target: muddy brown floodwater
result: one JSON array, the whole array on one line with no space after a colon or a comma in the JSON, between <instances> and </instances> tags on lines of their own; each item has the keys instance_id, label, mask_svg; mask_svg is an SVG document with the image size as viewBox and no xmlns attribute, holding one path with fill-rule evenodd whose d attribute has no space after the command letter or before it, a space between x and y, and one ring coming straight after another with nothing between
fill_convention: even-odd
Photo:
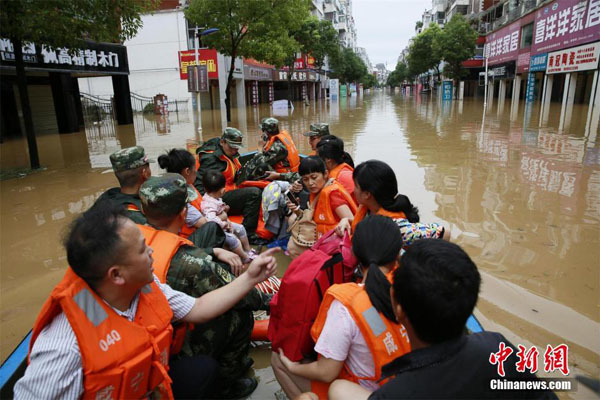
<instances>
[{"instance_id":1,"label":"muddy brown floodwater","mask_svg":"<svg viewBox=\"0 0 600 400\"><path fill-rule=\"evenodd\" d=\"M575 105L570 125L559 131L560 104L553 104L548 121L539 126L539 106L525 109L523 102L515 112L508 103L500 110L495 102L484 115L482 102L476 98L445 104L428 97L406 97L383 90L362 97L345 99L337 103L297 104L294 112L278 115L281 126L291 132L302 153L310 151L303 134L312 122L329 122L331 132L343 138L356 163L376 157L390 164L396 172L401 190L419 207L422 221L439 221L452 228L453 241L464 247L479 267L484 280L476 312L485 329L503 333L513 344L536 345L542 355L547 345L568 344L570 376L581 374L599 378L600 368L600 147L595 141L597 132L585 132L587 105ZM173 113L167 118L137 114L133 125L119 127L111 119L88 124L82 133L38 136L41 163L47 170L1 182L1 269L0 274L1 356L4 360L30 328L44 300L67 266L60 240L68 223L77 215L88 208L104 190L117 185L107 155L122 147L142 145L152 159L173 146L193 149L199 141L218 136L223 128L220 111L203 111L203 135L194 133L193 113ZM270 113L268 106L234 110L231 124L246 133L245 150L256 150L259 138L258 121ZM269 366L270 353L267 344L254 349L255 373L262 382L252 398L271 398L278 387ZM9 140L0 145L2 171L23 167L29 163L24 140ZM575 392L561 393L561 397L585 398L592 394L580 385ZM288 264L284 256L280 256L280 277ZM162 172L155 163L151 165L154 175Z\"/></svg>"}]
</instances>

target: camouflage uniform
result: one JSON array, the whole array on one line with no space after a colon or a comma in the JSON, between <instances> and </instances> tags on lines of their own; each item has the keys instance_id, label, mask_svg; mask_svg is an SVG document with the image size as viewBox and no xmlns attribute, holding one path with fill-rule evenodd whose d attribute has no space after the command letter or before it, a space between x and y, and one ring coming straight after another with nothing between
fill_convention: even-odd
<instances>
[{"instance_id":1,"label":"camouflage uniform","mask_svg":"<svg viewBox=\"0 0 600 400\"><path fill-rule=\"evenodd\" d=\"M122 149L115 152L110 155L110 160L115 173L127 170L138 168L147 164L152 161L147 158L144 148L140 146L135 146ZM128 194L122 193L120 187L116 187L108 190L99 197L96 202L109 200L116 204L126 206L133 205L138 210L134 210L128 206L126 214L133 222L140 224L146 224L147 220L141 211L140 199L138 195Z\"/></svg>"},{"instance_id":2,"label":"camouflage uniform","mask_svg":"<svg viewBox=\"0 0 600 400\"><path fill-rule=\"evenodd\" d=\"M249 355L250 341L250 336L254 323L252 310L267 310L272 297L253 289L230 310L222 315L204 324L195 326L193 330L187 334L182 350L178 357L182 357L203 354L211 356L219 362L218 380L237 379L246 371L240 369ZM214 261L200 249L189 246L182 246L172 259L167 277L167 281L172 288L197 297L226 285L236 277L230 273L229 266Z\"/></svg>"},{"instance_id":3,"label":"camouflage uniform","mask_svg":"<svg viewBox=\"0 0 600 400\"><path fill-rule=\"evenodd\" d=\"M138 195L127 194L121 193L120 187L116 187L108 190L101 195L96 201L96 203L103 201L109 200L116 204L125 206L134 205L138 210L134 210L129 208L128 207L126 213L127 217L137 224L145 225L148 221L141 211L141 206L140 199Z\"/></svg>"},{"instance_id":4,"label":"camouflage uniform","mask_svg":"<svg viewBox=\"0 0 600 400\"><path fill-rule=\"evenodd\" d=\"M183 357L201 354L209 355L220 363L217 379L224 385L229 380L238 378L247 371L242 370L249 353L250 336L253 326L253 310L268 310L271 297L260 292L256 289L252 289L230 310L209 322L196 326L192 331L188 332L182 350L176 357ZM179 248L171 260L166 281L174 289L198 297L224 286L236 278L231 272L229 266L215 261L201 249L193 246L184 245ZM184 178L178 174L167 173L160 177L154 177L145 182L140 189L140 197L148 216L152 219L153 210L164 215L176 215L185 205L188 200L187 185Z\"/></svg>"},{"instance_id":5,"label":"camouflage uniform","mask_svg":"<svg viewBox=\"0 0 600 400\"><path fill-rule=\"evenodd\" d=\"M266 171L274 170L274 166L279 162L282 162L283 166L288 167L290 166L288 159L288 151L286 147L278 138L267 151L263 149L263 152L256 155L250 160L248 161L247 174L251 174L253 170L252 175L259 177L265 174ZM265 134L265 142L269 140L269 134L276 134L279 132L278 121L274 118L268 118L261 120L260 126ZM281 173L281 180L282 180L292 183L300 179L299 173L294 172L290 172L286 173Z\"/></svg>"},{"instance_id":6,"label":"camouflage uniform","mask_svg":"<svg viewBox=\"0 0 600 400\"><path fill-rule=\"evenodd\" d=\"M223 201L230 207L229 214L234 215L242 214L244 218L242 223L244 226L252 243L254 239L259 217L261 197L261 189L253 187L248 187L227 191L223 196ZM194 185L200 193L204 194L205 190L203 186L202 180L207 171L216 170L222 173L227 169L227 162L222 160L221 157L228 157L224 152L220 142L221 138L213 138L206 142L203 146L198 149L199 161L200 165L197 171L196 178ZM239 131L235 132L230 131L234 128L226 128L222 137L232 147L237 148L229 138L232 133L241 134ZM239 158L238 154L232 158Z\"/></svg>"}]
</instances>

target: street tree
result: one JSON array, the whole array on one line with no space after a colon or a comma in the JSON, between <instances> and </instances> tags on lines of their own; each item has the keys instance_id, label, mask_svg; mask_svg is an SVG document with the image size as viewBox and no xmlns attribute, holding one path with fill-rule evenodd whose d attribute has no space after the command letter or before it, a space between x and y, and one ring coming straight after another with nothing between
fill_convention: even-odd
<instances>
[{"instance_id":1,"label":"street tree","mask_svg":"<svg viewBox=\"0 0 600 400\"><path fill-rule=\"evenodd\" d=\"M361 83L362 83L364 88L367 89L377 86L377 80L373 74L369 73L368 73L361 79Z\"/></svg>"},{"instance_id":2,"label":"street tree","mask_svg":"<svg viewBox=\"0 0 600 400\"><path fill-rule=\"evenodd\" d=\"M254 58L263 61L270 62L279 67L284 64L290 53L299 48L297 43L290 33L298 30L309 13L310 0L191 0L190 4L185 13L186 17L191 23L208 28L218 28L216 32L203 39L204 43L231 58L225 93L225 102L228 121L231 121L231 114L230 93L233 80L234 65L236 57Z\"/></svg>"},{"instance_id":3,"label":"street tree","mask_svg":"<svg viewBox=\"0 0 600 400\"><path fill-rule=\"evenodd\" d=\"M342 83L347 83L360 80L367 72L367 68L361 58L355 54L353 50L349 48L344 48L340 53L331 59L331 66L333 70L332 77L339 78Z\"/></svg>"},{"instance_id":4,"label":"street tree","mask_svg":"<svg viewBox=\"0 0 600 400\"><path fill-rule=\"evenodd\" d=\"M29 43L42 44L51 48L69 48L72 53L84 47L85 40L116 43L132 38L142 26L141 14L149 12L158 6L159 0L20 0L16 1L3 1L0 10L0 37L11 39L14 49L17 82L29 152L31 169L38 169L40 165L28 93L23 56L23 46Z\"/></svg>"},{"instance_id":5,"label":"street tree","mask_svg":"<svg viewBox=\"0 0 600 400\"><path fill-rule=\"evenodd\" d=\"M298 30L289 33L290 35L297 43L290 52L286 60L285 64L288 68L287 82L288 86L288 101L291 107L292 96L291 83L293 74L296 68L297 54L310 55L314 60L314 65L320 72L327 56L335 56L339 51L339 44L337 36L337 32L330 21L326 20L319 21L316 17L311 16L304 20Z\"/></svg>"},{"instance_id":6,"label":"street tree","mask_svg":"<svg viewBox=\"0 0 600 400\"><path fill-rule=\"evenodd\" d=\"M409 48L409 52L407 56L407 60L410 71L415 75L426 73L430 70L434 70L438 79L440 78L440 73L439 66L441 61L441 57L439 53L439 49L436 44L442 34L442 30L436 23L431 23L429 27L428 27L415 37Z\"/></svg>"},{"instance_id":7,"label":"street tree","mask_svg":"<svg viewBox=\"0 0 600 400\"><path fill-rule=\"evenodd\" d=\"M462 62L474 56L478 34L470 25L468 21L460 14L455 14L445 26L441 34L434 43L435 50L446 63L444 70L444 75L454 80L458 83L459 80L466 75L466 71L462 64Z\"/></svg>"},{"instance_id":8,"label":"street tree","mask_svg":"<svg viewBox=\"0 0 600 400\"><path fill-rule=\"evenodd\" d=\"M399 86L409 77L408 68L407 64L403 62L398 62L394 70L390 73L386 82L387 86L395 87Z\"/></svg>"}]
</instances>

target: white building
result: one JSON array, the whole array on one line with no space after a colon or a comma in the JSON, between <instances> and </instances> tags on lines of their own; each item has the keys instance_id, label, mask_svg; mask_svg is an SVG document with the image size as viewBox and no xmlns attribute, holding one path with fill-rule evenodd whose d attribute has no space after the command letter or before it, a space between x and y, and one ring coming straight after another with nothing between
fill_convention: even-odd
<instances>
[{"instance_id":1,"label":"white building","mask_svg":"<svg viewBox=\"0 0 600 400\"><path fill-rule=\"evenodd\" d=\"M367 67L368 72L373 70L372 66L365 48L363 47L356 47L356 53L363 61Z\"/></svg>"},{"instance_id":2,"label":"white building","mask_svg":"<svg viewBox=\"0 0 600 400\"><path fill-rule=\"evenodd\" d=\"M382 63L378 63L375 67L377 76L377 79L380 84L385 84L389 75L389 71L387 70L386 65Z\"/></svg>"},{"instance_id":3,"label":"white building","mask_svg":"<svg viewBox=\"0 0 600 400\"><path fill-rule=\"evenodd\" d=\"M171 9L158 10L152 14L142 15L143 27L139 30L136 36L123 44L127 47L130 74L129 79L130 91L140 96L151 97L159 93L167 95L170 102L177 100L186 100L191 98L187 85L187 80L180 78L180 51L195 50L194 26L190 25L184 17L184 7L178 6ZM210 91L201 93L202 108L215 108L224 107L224 92L231 59L218 53L214 59L215 71L208 71L218 73L218 78L210 79ZM113 94L111 78L79 78L80 91L103 97L109 97ZM243 62L241 58L236 60L234 74L234 83L236 87L232 91L232 105L245 106L243 72Z\"/></svg>"},{"instance_id":4,"label":"white building","mask_svg":"<svg viewBox=\"0 0 600 400\"><path fill-rule=\"evenodd\" d=\"M324 14L326 19L332 22L334 28L338 31L340 43L343 47L353 49L351 50L356 51L357 41L357 34L352 13L352 4L351 0L324 0Z\"/></svg>"}]
</instances>

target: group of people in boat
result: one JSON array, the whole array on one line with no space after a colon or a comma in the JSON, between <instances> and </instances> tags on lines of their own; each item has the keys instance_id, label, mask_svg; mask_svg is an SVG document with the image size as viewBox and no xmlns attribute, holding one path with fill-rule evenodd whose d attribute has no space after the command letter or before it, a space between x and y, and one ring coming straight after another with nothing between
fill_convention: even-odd
<instances>
[{"instance_id":1,"label":"group of people in boat","mask_svg":"<svg viewBox=\"0 0 600 400\"><path fill-rule=\"evenodd\" d=\"M292 227L286 253L295 260L315 243L293 229L301 222L312 223L316 239L330 233L351 238L352 252L357 261L356 282L330 286L324 297L313 329L317 358L292 362L282 350L272 353L272 369L288 398L516 397L553 397L553 392L492 392L488 381L498 377L488 358L507 339L496 333L464 334L464 327L476 304L481 280L475 264L459 246L449 242L451 232L438 223L421 223L417 209L399 189L393 168L379 160L368 160L355 166L341 139L330 134L328 123L313 123L307 135L313 154L301 158L292 138L273 117L261 120L264 148L242 166L238 159L244 135L235 128L226 128L220 138L211 139L202 145L195 156L183 149L173 149L157 158L164 175L152 176L145 150L139 146L122 149L109 156L119 186L104 192L93 206L74 221L64 242L69 267L62 281L52 290L34 325L27 370L15 386L15 398L136 398L162 396L169 398L240 398L250 396L259 382L248 374L254 362L249 355L254 311L268 310L273 295L256 287L277 274L276 247L259 253L251 247L283 236ZM285 183L273 190L284 200L277 203L277 232L265 224L264 194L278 182ZM505 365L505 379L536 380L535 375L514 369L514 352Z\"/></svg>"}]
</instances>

